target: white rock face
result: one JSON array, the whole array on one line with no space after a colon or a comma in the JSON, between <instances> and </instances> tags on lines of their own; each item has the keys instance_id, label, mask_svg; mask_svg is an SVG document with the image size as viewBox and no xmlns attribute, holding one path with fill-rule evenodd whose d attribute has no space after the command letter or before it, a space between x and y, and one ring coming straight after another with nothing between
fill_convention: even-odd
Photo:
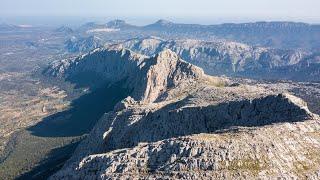
<instances>
[{"instance_id":1,"label":"white rock face","mask_svg":"<svg viewBox=\"0 0 320 180\"><path fill-rule=\"evenodd\" d=\"M126 86L133 88L132 94L115 106L114 110L105 114L96 125L89 135L79 146L72 157L51 179L182 179L251 179L300 178L320 179L320 124L319 117L309 111L305 102L298 98L289 94L274 92L258 86L235 84L229 86L225 80L205 75L201 69L182 60L170 50L166 50L151 58L139 55L118 47L113 49L101 49L79 58L67 62L55 63L46 72L53 75L65 77L70 79L80 77L81 73L97 73L102 80L108 80L119 81L126 78Z\"/></svg>"}]
</instances>

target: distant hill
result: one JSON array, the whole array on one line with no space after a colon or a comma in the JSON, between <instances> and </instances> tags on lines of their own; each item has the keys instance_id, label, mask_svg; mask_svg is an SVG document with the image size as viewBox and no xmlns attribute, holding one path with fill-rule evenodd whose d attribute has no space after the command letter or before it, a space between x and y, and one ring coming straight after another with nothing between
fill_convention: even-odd
<instances>
[{"instance_id":1,"label":"distant hill","mask_svg":"<svg viewBox=\"0 0 320 180\"><path fill-rule=\"evenodd\" d=\"M102 40L95 36L83 37L77 37L73 36L65 42L65 48L67 51L75 53L76 52L87 52L98 47L102 46L103 42L102 44Z\"/></svg>"}]
</instances>

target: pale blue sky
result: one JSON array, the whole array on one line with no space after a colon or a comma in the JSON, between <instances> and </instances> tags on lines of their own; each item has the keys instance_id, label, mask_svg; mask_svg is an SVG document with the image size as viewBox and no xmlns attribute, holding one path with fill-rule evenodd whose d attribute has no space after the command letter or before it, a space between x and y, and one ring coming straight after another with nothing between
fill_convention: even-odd
<instances>
[{"instance_id":1,"label":"pale blue sky","mask_svg":"<svg viewBox=\"0 0 320 180\"><path fill-rule=\"evenodd\" d=\"M194 19L200 19L215 20L223 19L230 20L234 19L235 21L243 19L254 20L287 20L311 22L320 23L320 0L0 0L0 14L2 17L11 16L57 16L108 17L115 17L133 19L132 21L142 18L148 19L161 18L176 20L186 21Z\"/></svg>"}]
</instances>

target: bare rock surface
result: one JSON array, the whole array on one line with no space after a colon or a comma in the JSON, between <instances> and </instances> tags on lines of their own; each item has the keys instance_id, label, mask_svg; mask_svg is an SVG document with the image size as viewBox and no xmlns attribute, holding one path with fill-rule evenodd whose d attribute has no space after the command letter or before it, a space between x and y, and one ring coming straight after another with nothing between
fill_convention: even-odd
<instances>
[{"instance_id":1,"label":"bare rock surface","mask_svg":"<svg viewBox=\"0 0 320 180\"><path fill-rule=\"evenodd\" d=\"M248 179L299 178L320 179L320 123L318 115L311 113L303 100L278 89L273 89L262 86L238 83L229 80L205 75L201 69L184 61L176 54L169 50L165 50L152 57L143 56L117 46L110 49L100 49L78 58L54 63L45 73L66 78L75 82L81 73L98 75L99 79L108 82L125 81L124 85L133 89L129 97L118 103L112 112L107 112L99 121L89 135L78 147L74 154L59 172L52 176L51 179L155 179L161 178L168 179Z\"/></svg>"}]
</instances>

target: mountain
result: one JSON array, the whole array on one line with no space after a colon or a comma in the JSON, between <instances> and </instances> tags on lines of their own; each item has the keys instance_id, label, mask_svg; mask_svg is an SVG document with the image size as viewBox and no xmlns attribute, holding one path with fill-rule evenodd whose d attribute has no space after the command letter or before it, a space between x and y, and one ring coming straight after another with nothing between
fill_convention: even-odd
<instances>
[{"instance_id":1,"label":"mountain","mask_svg":"<svg viewBox=\"0 0 320 180\"><path fill-rule=\"evenodd\" d=\"M65 42L65 48L67 51L75 53L76 52L87 52L91 50L99 47L102 46L103 43L102 43L101 39L95 36L83 37L76 37L74 36L72 37L66 41Z\"/></svg>"},{"instance_id":2,"label":"mountain","mask_svg":"<svg viewBox=\"0 0 320 180\"><path fill-rule=\"evenodd\" d=\"M127 23L123 20L120 20L116 19L118 20L113 20L108 22L106 25L106 27L110 28L119 29L123 29L127 30L132 29L137 29L138 27L139 26L135 26Z\"/></svg>"},{"instance_id":3,"label":"mountain","mask_svg":"<svg viewBox=\"0 0 320 180\"><path fill-rule=\"evenodd\" d=\"M320 127L320 117L310 112L304 101L292 95L274 90L267 89L258 85L233 84L226 79L206 75L201 68L195 66L181 59L177 54L170 50L164 50L151 57L135 53L118 45L106 48L100 48L78 57L54 62L44 71L45 75L65 79L79 85L93 88L100 82L101 86L112 86L118 82L122 82L122 87L130 89L126 98L117 104L113 110L104 114L86 139L81 142L74 154L59 172L53 175L50 179L164 179L246 179L305 178L316 179L320 178L319 168L320 138L318 134Z\"/></svg>"},{"instance_id":4,"label":"mountain","mask_svg":"<svg viewBox=\"0 0 320 180\"><path fill-rule=\"evenodd\" d=\"M165 38L185 38L183 37L192 38L197 38L202 39L207 38L211 39L213 35L209 26L196 24L186 24L176 23L162 19L152 24L148 25L142 27L142 31L147 32L153 32L149 35L164 37Z\"/></svg>"},{"instance_id":5,"label":"mountain","mask_svg":"<svg viewBox=\"0 0 320 180\"><path fill-rule=\"evenodd\" d=\"M310 50L319 48L320 34L320 25L312 25L304 23L286 22L258 22L254 23L228 24L214 25L209 27L216 36L256 45L267 46L277 48L302 48Z\"/></svg>"},{"instance_id":6,"label":"mountain","mask_svg":"<svg viewBox=\"0 0 320 180\"><path fill-rule=\"evenodd\" d=\"M155 23L144 27L145 30L155 30L165 32L171 34L183 34L193 38L209 38L213 36L217 38L224 39L246 43L253 45L266 46L276 48L289 49L300 48L308 50L318 50L320 42L320 25L312 25L304 23L286 22L266 22L244 23L237 24L233 23L214 25L183 24L179 24L161 20Z\"/></svg>"},{"instance_id":7,"label":"mountain","mask_svg":"<svg viewBox=\"0 0 320 180\"><path fill-rule=\"evenodd\" d=\"M64 26L62 26L60 27L56 29L55 28L55 32L61 33L72 34L74 32L73 29L69 28L71 27Z\"/></svg>"},{"instance_id":8,"label":"mountain","mask_svg":"<svg viewBox=\"0 0 320 180\"><path fill-rule=\"evenodd\" d=\"M144 26L145 29L156 30L163 30L171 27L175 25L173 22L162 19L161 19L156 22L152 24Z\"/></svg>"},{"instance_id":9,"label":"mountain","mask_svg":"<svg viewBox=\"0 0 320 180\"><path fill-rule=\"evenodd\" d=\"M287 76L289 80L290 79L302 81L312 81L319 82L320 80L319 76L320 74L320 57L319 53L314 53L306 57L298 63L293 65L288 68L284 67L285 68L278 68L278 72L282 72L283 75L281 76Z\"/></svg>"},{"instance_id":10,"label":"mountain","mask_svg":"<svg viewBox=\"0 0 320 180\"><path fill-rule=\"evenodd\" d=\"M182 85L187 82L191 82L195 79L201 78L204 74L202 70L182 60L175 54L169 50L163 51L156 56L151 58L137 54L117 46L115 46L108 49L97 49L89 53L88 55L74 59L54 62L49 69L47 69L45 73L56 77L61 77L63 76L73 82L91 87L107 82L111 84L124 80L127 81L126 88L133 89L132 93L132 97L141 101L153 102L162 96L168 96L164 94L167 89L178 84ZM83 77L86 77L86 82L83 82ZM183 75L178 72L184 71Z\"/></svg>"},{"instance_id":11,"label":"mountain","mask_svg":"<svg viewBox=\"0 0 320 180\"><path fill-rule=\"evenodd\" d=\"M78 28L77 31L80 33L86 33L84 34L93 33L104 33L117 32L123 29L126 30L133 30L138 28L137 26L131 25L122 20L112 20L114 21L109 21L109 22L105 24L101 24L93 22L90 22L83 25Z\"/></svg>"},{"instance_id":12,"label":"mountain","mask_svg":"<svg viewBox=\"0 0 320 180\"><path fill-rule=\"evenodd\" d=\"M92 29L99 28L105 28L105 25L96 23L97 22L89 22L87 23L86 23L82 25L78 28L77 27L77 31L85 32Z\"/></svg>"},{"instance_id":13,"label":"mountain","mask_svg":"<svg viewBox=\"0 0 320 180\"><path fill-rule=\"evenodd\" d=\"M141 38L131 39L121 43L123 46L134 51L147 55L153 55L165 49L170 49L187 61L203 68L205 72L214 75L222 75L269 79L286 79L308 81L319 81L319 59L320 56L315 53L299 50L288 50L251 46L246 44L229 41L205 41L188 39L184 40L166 40L155 37L148 37L146 38ZM309 75L312 70L314 72L312 76Z\"/></svg>"}]
</instances>

